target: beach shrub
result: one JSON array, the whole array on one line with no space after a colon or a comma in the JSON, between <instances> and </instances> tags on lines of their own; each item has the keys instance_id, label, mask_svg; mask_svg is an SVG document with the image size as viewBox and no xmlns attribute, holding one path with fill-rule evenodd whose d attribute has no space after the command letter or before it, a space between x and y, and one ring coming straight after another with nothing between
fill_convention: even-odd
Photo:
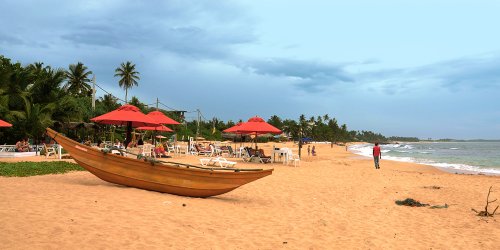
<instances>
[{"instance_id":1,"label":"beach shrub","mask_svg":"<svg viewBox=\"0 0 500 250\"><path fill-rule=\"evenodd\" d=\"M13 177L23 177L39 175L56 174L61 174L66 173L72 171L84 171L86 170L78 165L78 164L61 161L55 161L53 162L20 162L12 163L0 162L0 176Z\"/></svg>"}]
</instances>

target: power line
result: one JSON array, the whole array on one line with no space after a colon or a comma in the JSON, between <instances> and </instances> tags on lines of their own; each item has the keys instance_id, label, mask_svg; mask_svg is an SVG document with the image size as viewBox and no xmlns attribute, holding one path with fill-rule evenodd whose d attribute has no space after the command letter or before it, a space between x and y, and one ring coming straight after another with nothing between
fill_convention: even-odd
<instances>
[{"instance_id":1,"label":"power line","mask_svg":"<svg viewBox=\"0 0 500 250\"><path fill-rule=\"evenodd\" d=\"M192 113L199 112L199 110L188 111L184 111L180 110L170 107L165 104L161 102L158 102L158 104L160 104L165 107L171 110L172 111L179 112ZM110 95L117 100L123 103L126 103L126 101L118 97L107 91L99 85L96 83L95 85L101 90L107 94ZM209 120L205 118L201 112L200 110L200 114L203 120L208 122ZM157 103L153 103L151 104L146 104L144 105L151 106L155 106L156 104Z\"/></svg>"},{"instance_id":2,"label":"power line","mask_svg":"<svg viewBox=\"0 0 500 250\"><path fill-rule=\"evenodd\" d=\"M118 97L117 97L111 93L107 91L100 86L96 83L95 85L100 89L106 93L110 95L114 98L121 102L126 103L125 101Z\"/></svg>"}]
</instances>

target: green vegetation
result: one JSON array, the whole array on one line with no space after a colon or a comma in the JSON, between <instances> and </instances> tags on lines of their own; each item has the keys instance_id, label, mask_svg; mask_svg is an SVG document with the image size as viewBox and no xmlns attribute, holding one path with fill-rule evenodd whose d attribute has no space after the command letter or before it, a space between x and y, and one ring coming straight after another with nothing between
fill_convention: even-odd
<instances>
[{"instance_id":1,"label":"green vegetation","mask_svg":"<svg viewBox=\"0 0 500 250\"><path fill-rule=\"evenodd\" d=\"M86 170L76 164L60 161L58 162L22 162L12 163L0 162L0 176L15 177L23 177L39 175L56 174L61 174L66 173L72 171L84 171Z\"/></svg>"},{"instance_id":2,"label":"green vegetation","mask_svg":"<svg viewBox=\"0 0 500 250\"><path fill-rule=\"evenodd\" d=\"M125 62L127 63L122 63L120 67L116 69L115 70L115 77L120 77L119 84L119 86L124 88L126 92L125 97L125 102L127 102L128 89L134 86L138 86L138 82L136 82L140 79L139 74L140 73L135 70L135 64L133 64L129 61Z\"/></svg>"},{"instance_id":3,"label":"green vegetation","mask_svg":"<svg viewBox=\"0 0 500 250\"><path fill-rule=\"evenodd\" d=\"M416 142L421 141L418 138L414 137L403 137L391 136L393 137L389 137L388 140L391 141L410 142Z\"/></svg>"},{"instance_id":4,"label":"green vegetation","mask_svg":"<svg viewBox=\"0 0 500 250\"><path fill-rule=\"evenodd\" d=\"M45 127L52 127L70 137L81 141L90 137L94 141L114 138L122 140L125 132L124 128L101 125L92 126L80 125L74 123L89 122L91 118L98 116L113 110L120 106L117 98L109 94L104 95L96 100L95 110L92 109L91 100L92 90L90 85L92 72L81 62L69 65L68 70L62 69L55 69L38 62L24 66L0 55L0 118L13 124L12 128L0 128L1 143L13 144L21 138L28 137L34 141L30 142L38 144L44 140L48 139L43 137ZM346 124L339 124L336 119L327 115L307 118L301 114L298 120L284 119L274 115L267 122L284 131L292 140L297 140L301 137L307 137L317 141L345 142L349 141L386 142L391 140L378 133L367 131L349 131ZM210 120L202 120L199 127L199 135L209 140L223 140L221 131L234 125L234 121L220 121L217 117ZM135 64L128 61L115 69L115 76L120 78L117 84L125 89L125 97L127 101L128 89L138 85L139 75L135 68ZM190 136L195 136L198 126L198 121L185 121L182 112L159 110L182 124L170 126L175 131L178 139L186 139ZM138 107L142 112L147 113L156 109L148 106L134 96L130 100L130 104ZM398 141L404 141L404 137L397 137ZM260 141L266 141L270 138L259 138ZM242 138L249 141L249 136Z\"/></svg>"}]
</instances>

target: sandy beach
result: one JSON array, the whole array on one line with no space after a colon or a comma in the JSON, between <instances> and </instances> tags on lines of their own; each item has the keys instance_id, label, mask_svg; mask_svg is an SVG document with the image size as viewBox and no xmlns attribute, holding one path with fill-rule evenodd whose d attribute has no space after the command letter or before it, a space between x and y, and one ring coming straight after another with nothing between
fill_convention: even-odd
<instances>
[{"instance_id":1,"label":"sandy beach","mask_svg":"<svg viewBox=\"0 0 500 250\"><path fill-rule=\"evenodd\" d=\"M317 148L318 156L303 156L299 168L279 163L269 164L246 163L239 159L236 166L274 168L272 175L246 185L226 194L209 198L190 198L120 186L102 181L88 172L73 172L65 174L28 177L0 177L0 249L299 249L497 249L500 245L500 214L486 220L477 216L471 209L483 210L489 186L494 186L490 199L500 199L500 176L454 174L444 172L429 166L381 160L381 170L376 170L371 159L353 155L343 147L318 144ZM445 209L397 206L394 201L411 198L433 205L450 205ZM198 163L197 156L181 156L173 159L183 162ZM45 160L45 157L30 157L25 159L0 159L0 161ZM261 146L267 153L272 146L268 144ZM500 202L490 205L492 211ZM434 190L431 186L441 187Z\"/></svg>"}]
</instances>

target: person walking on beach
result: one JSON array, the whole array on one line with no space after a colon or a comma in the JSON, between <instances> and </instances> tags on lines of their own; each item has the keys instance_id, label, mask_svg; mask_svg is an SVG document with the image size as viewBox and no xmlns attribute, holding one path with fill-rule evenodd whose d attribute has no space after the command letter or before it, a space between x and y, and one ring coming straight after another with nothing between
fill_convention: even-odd
<instances>
[{"instance_id":1,"label":"person walking on beach","mask_svg":"<svg viewBox=\"0 0 500 250\"><path fill-rule=\"evenodd\" d=\"M375 146L373 148L373 154L375 166L376 169L380 169L379 162L379 161L381 158L381 149L379 145L379 143L375 143Z\"/></svg>"},{"instance_id":2,"label":"person walking on beach","mask_svg":"<svg viewBox=\"0 0 500 250\"><path fill-rule=\"evenodd\" d=\"M308 156L310 156L310 151L311 153L310 149L310 145L308 145L307 152L308 152Z\"/></svg>"}]
</instances>

